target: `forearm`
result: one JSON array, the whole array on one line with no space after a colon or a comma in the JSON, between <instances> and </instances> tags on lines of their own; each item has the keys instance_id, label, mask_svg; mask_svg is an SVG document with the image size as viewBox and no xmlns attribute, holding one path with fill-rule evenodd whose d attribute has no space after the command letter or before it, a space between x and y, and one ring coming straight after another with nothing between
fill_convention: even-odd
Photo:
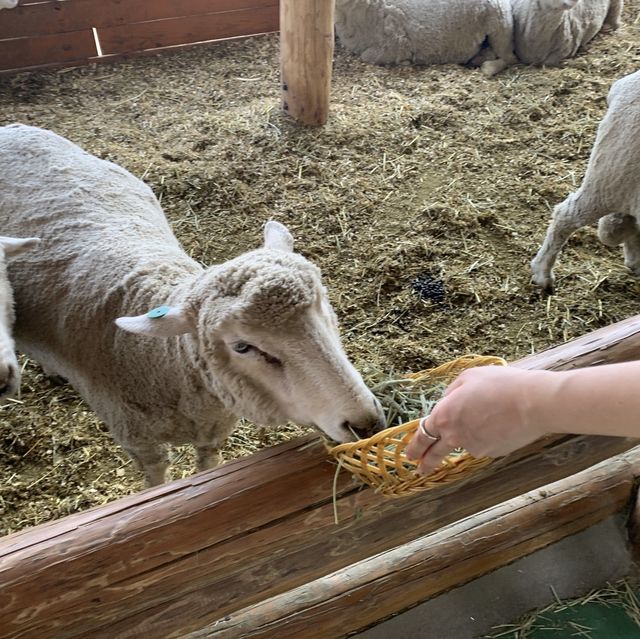
<instances>
[{"instance_id":1,"label":"forearm","mask_svg":"<svg viewBox=\"0 0 640 639\"><path fill-rule=\"evenodd\" d=\"M535 402L542 407L539 411L533 410L534 418L540 420L538 427L547 432L586 434L597 434L634 437L640 437L640 361L591 367L567 372L548 373L547 390L535 397Z\"/></svg>"}]
</instances>

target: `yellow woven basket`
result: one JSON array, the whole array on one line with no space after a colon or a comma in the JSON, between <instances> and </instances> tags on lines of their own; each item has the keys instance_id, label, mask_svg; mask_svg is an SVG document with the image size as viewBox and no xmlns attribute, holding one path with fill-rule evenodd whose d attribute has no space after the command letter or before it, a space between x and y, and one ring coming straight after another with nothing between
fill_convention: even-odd
<instances>
[{"instance_id":1,"label":"yellow woven basket","mask_svg":"<svg viewBox=\"0 0 640 639\"><path fill-rule=\"evenodd\" d=\"M408 495L434 487L443 485L466 478L474 471L489 464L492 460L488 458L475 458L463 450L455 451L444 460L441 466L429 475L419 475L416 471L417 464L407 458L404 451L419 425L419 419L384 430L367 439L337 445L329 449L330 454L338 461L340 466L383 495L394 498ZM426 380L448 384L462 371L475 366L498 365L506 365L506 360L492 356L467 355L435 368L407 375L411 379Z\"/></svg>"}]
</instances>

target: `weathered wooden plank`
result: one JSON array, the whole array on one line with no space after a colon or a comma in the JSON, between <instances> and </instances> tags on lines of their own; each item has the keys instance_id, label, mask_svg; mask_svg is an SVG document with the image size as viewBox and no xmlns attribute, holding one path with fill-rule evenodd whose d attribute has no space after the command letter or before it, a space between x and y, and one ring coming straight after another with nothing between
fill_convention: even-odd
<instances>
[{"instance_id":1,"label":"weathered wooden plank","mask_svg":"<svg viewBox=\"0 0 640 639\"><path fill-rule=\"evenodd\" d=\"M97 55L94 38L91 31L77 31L68 33L4 40L0 40L0 70L16 69L47 64L75 62L81 63L92 57ZM0 15L0 21L4 17L3 14L8 10L4 10Z\"/></svg>"},{"instance_id":2,"label":"weathered wooden plank","mask_svg":"<svg viewBox=\"0 0 640 639\"><path fill-rule=\"evenodd\" d=\"M278 6L278 0L66 0L62 2L54 0L29 4L25 3L12 10L2 12L0 22L0 38L9 38L36 35L44 35L102 27L122 26L128 24L139 22L222 12L261 9Z\"/></svg>"},{"instance_id":3,"label":"weathered wooden plank","mask_svg":"<svg viewBox=\"0 0 640 639\"><path fill-rule=\"evenodd\" d=\"M145 602L156 602L152 608L139 609L138 614L93 631L93 637L108 639L110 631L125 637L134 627L136 632L156 633L161 628L164 637L181 638L186 630L192 630L207 621L213 623L236 610L240 601L257 602L304 584L317 577L411 540L541 485L581 470L628 448L632 443L621 440L588 438L582 441L573 440L538 454L531 454L526 461L489 474L482 471L462 488L451 486L417 496L401 506L396 502L382 501L370 490L343 497L339 500L340 525L334 525L332 505L328 503L274 524L267 529L256 531L199 553L200 566L174 565L161 568L145 586ZM176 579L189 582L189 590L177 598L169 589L167 580ZM130 599L126 605L129 610L138 604Z\"/></svg>"},{"instance_id":4,"label":"weathered wooden plank","mask_svg":"<svg viewBox=\"0 0 640 639\"><path fill-rule=\"evenodd\" d=\"M328 119L334 46L334 24L335 0L280 0L280 42L282 107L285 113L304 124L314 126L324 124Z\"/></svg>"},{"instance_id":5,"label":"weathered wooden plank","mask_svg":"<svg viewBox=\"0 0 640 639\"><path fill-rule=\"evenodd\" d=\"M592 332L561 345L540 352L513 363L514 367L532 369L565 370L583 367L635 360L640 358L640 316L635 316Z\"/></svg>"},{"instance_id":6,"label":"weathered wooden plank","mask_svg":"<svg viewBox=\"0 0 640 639\"><path fill-rule=\"evenodd\" d=\"M372 555L392 548L543 484L566 476L632 446L627 440L603 437L552 437L540 441L473 475L462 490L456 484L422 493L410 499L386 501L370 490L357 490L346 477L340 477L337 504L341 524L333 523L332 489L333 470L321 445L290 443L259 456L136 495L125 500L0 540L0 626L6 639L21 637L128 637L144 632L156 637L180 636L234 611L296 587ZM640 357L640 317L636 317L516 364L523 367L563 368L600 363L616 357Z\"/></svg>"},{"instance_id":7,"label":"weathered wooden plank","mask_svg":"<svg viewBox=\"0 0 640 639\"><path fill-rule=\"evenodd\" d=\"M190 16L136 23L113 27L98 28L98 36L103 54L121 53L166 47L188 43L200 42L275 31L279 29L278 6L274 5L247 10Z\"/></svg>"},{"instance_id":8,"label":"weathered wooden plank","mask_svg":"<svg viewBox=\"0 0 640 639\"><path fill-rule=\"evenodd\" d=\"M188 635L188 639L299 639L330 639L344 636L480 576L586 528L623 509L632 497L634 482L640 472L640 446L632 450L546 487L518 497L397 548L362 561L337 572L239 612Z\"/></svg>"}]
</instances>

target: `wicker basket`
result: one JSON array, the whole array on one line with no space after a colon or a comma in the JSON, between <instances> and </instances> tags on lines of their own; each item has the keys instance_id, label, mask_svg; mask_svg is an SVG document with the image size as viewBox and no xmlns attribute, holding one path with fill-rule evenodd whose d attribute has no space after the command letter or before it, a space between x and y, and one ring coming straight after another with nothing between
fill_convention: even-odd
<instances>
[{"instance_id":1,"label":"wicker basket","mask_svg":"<svg viewBox=\"0 0 640 639\"><path fill-rule=\"evenodd\" d=\"M488 458L475 458L465 451L455 451L444 460L441 466L429 475L425 476L415 472L417 464L407 458L404 451L419 425L419 419L382 431L367 439L342 444L332 447L329 451L337 460L340 466L380 493L388 497L400 497L460 480L468 476L474 471L489 464L492 460ZM435 368L408 375L407 378L449 383L462 371L475 366L498 365L506 365L506 361L500 357L473 355L467 355Z\"/></svg>"}]
</instances>

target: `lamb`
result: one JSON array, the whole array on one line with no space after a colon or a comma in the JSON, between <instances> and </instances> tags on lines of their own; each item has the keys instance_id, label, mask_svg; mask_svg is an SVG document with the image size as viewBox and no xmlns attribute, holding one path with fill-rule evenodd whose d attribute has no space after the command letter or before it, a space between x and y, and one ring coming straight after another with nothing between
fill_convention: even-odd
<instances>
[{"instance_id":1,"label":"lamb","mask_svg":"<svg viewBox=\"0 0 640 639\"><path fill-rule=\"evenodd\" d=\"M513 26L510 0L336 0L335 32L343 46L357 54L366 62L377 64L404 64L481 63L481 70L486 75L493 75L516 61L513 51Z\"/></svg>"},{"instance_id":2,"label":"lamb","mask_svg":"<svg viewBox=\"0 0 640 639\"><path fill-rule=\"evenodd\" d=\"M640 276L640 184L638 179L640 175L640 70L615 81L608 94L608 109L599 126L584 178L579 188L556 206L544 242L531 264L533 274L532 281L549 291L553 290L554 283L553 266L561 249L571 234L578 229L599 220L598 236L606 246L624 245L625 265Z\"/></svg>"},{"instance_id":3,"label":"lamb","mask_svg":"<svg viewBox=\"0 0 640 639\"><path fill-rule=\"evenodd\" d=\"M8 9L14 8L18 5L18 0L0 0L0 10L7 8Z\"/></svg>"},{"instance_id":4,"label":"lamb","mask_svg":"<svg viewBox=\"0 0 640 639\"><path fill-rule=\"evenodd\" d=\"M91 155L51 131L23 125L0 127L0 218L8 230L39 234L46 249L13 261L11 270L20 322L15 333L18 347L42 364L47 373L65 377L107 425L116 440L143 469L147 486L164 482L168 468L167 445L194 444L199 471L218 464L219 449L240 415L267 426L290 421L316 426L338 442L372 434L385 425L381 407L342 350L335 317L317 267L293 250L293 237L283 225L271 220L264 228L264 246L205 269L182 250L152 190L124 168Z\"/></svg>"},{"instance_id":5,"label":"lamb","mask_svg":"<svg viewBox=\"0 0 640 639\"><path fill-rule=\"evenodd\" d=\"M557 66L563 59L575 56L580 48L587 44L592 38L602 30L613 30L618 28L623 7L623 0L511 0L513 13L515 53L521 62L534 65Z\"/></svg>"},{"instance_id":6,"label":"lamb","mask_svg":"<svg viewBox=\"0 0 640 639\"><path fill-rule=\"evenodd\" d=\"M17 361L12 333L12 329L15 318L13 293L7 272L7 258L18 255L23 252L31 249L39 244L39 238L16 238L0 236L0 400L16 394L20 384L20 368Z\"/></svg>"}]
</instances>

